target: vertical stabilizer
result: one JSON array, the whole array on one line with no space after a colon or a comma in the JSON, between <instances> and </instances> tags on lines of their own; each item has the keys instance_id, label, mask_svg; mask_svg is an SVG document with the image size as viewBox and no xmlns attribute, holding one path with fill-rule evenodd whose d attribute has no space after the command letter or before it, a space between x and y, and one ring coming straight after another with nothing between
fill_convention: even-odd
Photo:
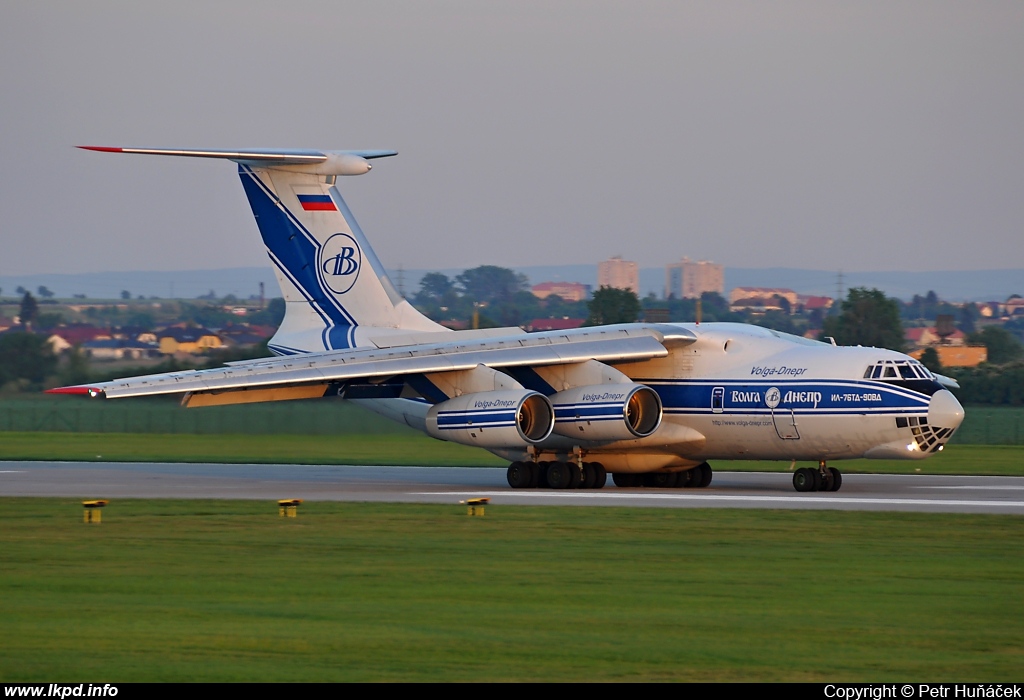
<instances>
[{"instance_id":1,"label":"vertical stabilizer","mask_svg":"<svg viewBox=\"0 0 1024 700\"><path fill-rule=\"evenodd\" d=\"M370 345L372 338L399 329L403 332L445 330L417 312L398 293L333 182L333 177L239 164L239 173L286 302L286 317L270 345L272 351L284 354Z\"/></svg>"}]
</instances>

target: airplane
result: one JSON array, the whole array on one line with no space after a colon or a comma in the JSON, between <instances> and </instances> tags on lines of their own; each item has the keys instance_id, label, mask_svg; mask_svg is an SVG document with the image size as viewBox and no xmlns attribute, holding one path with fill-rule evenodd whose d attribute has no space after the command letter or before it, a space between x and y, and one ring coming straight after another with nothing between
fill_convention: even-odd
<instances>
[{"instance_id":1,"label":"airplane","mask_svg":"<svg viewBox=\"0 0 1024 700\"><path fill-rule=\"evenodd\" d=\"M224 367L141 376L49 390L112 399L178 393L185 408L332 397L348 400L441 440L481 447L511 462L506 477L511 488L602 488L609 473L617 487L704 488L712 482L712 460L777 460L817 462L793 472L796 491L839 491L843 474L827 462L854 458L921 459L941 451L964 419L964 410L950 390L957 382L932 372L909 356L883 348L838 346L751 325L731 323L632 323L537 333L511 328L452 331L425 317L398 293L337 188L338 177L366 174L375 160L397 155L396 151L242 150L194 150L82 146L88 151L233 160L286 302L284 320L267 346L275 357L227 363Z\"/></svg>"}]
</instances>

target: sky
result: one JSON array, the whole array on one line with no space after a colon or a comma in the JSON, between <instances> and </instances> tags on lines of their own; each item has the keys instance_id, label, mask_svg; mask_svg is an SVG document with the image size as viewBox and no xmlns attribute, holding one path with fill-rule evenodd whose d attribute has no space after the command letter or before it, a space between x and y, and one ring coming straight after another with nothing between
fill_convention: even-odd
<instances>
[{"instance_id":1,"label":"sky","mask_svg":"<svg viewBox=\"0 0 1024 700\"><path fill-rule=\"evenodd\" d=\"M378 162L368 175L341 179L339 187L386 267L428 269L592 263L617 254L649 268L686 256L736 267L782 267L852 271L1024 269L1024 2L766 2L436 1L61 2L14 0L0 4L0 275L138 270L185 270L266 265L266 257L232 163L76 151L75 145L207 148L396 149L400 156Z\"/></svg>"}]
</instances>

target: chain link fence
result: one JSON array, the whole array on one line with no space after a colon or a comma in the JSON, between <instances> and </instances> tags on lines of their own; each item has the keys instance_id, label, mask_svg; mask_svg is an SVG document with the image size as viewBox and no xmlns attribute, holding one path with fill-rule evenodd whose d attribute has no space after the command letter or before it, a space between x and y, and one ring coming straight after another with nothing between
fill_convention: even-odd
<instances>
[{"instance_id":1,"label":"chain link fence","mask_svg":"<svg viewBox=\"0 0 1024 700\"><path fill-rule=\"evenodd\" d=\"M311 400L186 409L181 408L176 400L142 399L120 401L79 399L67 397L32 397L34 398L0 400L0 431L35 432L202 434L293 434L316 435L339 434L401 434L413 430L347 402L336 399Z\"/></svg>"}]
</instances>

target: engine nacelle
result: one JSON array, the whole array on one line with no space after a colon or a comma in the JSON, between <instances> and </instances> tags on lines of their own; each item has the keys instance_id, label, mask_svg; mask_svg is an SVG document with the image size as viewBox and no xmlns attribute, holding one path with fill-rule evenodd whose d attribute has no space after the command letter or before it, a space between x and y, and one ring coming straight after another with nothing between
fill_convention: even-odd
<instances>
[{"instance_id":1,"label":"engine nacelle","mask_svg":"<svg viewBox=\"0 0 1024 700\"><path fill-rule=\"evenodd\" d=\"M555 411L554 433L564 436L594 441L616 440L641 438L652 434L661 424L663 412L662 403L657 393L647 386L631 383L627 384L605 384L574 388L557 393L550 397Z\"/></svg>"},{"instance_id":2,"label":"engine nacelle","mask_svg":"<svg viewBox=\"0 0 1024 700\"><path fill-rule=\"evenodd\" d=\"M426 416L426 432L434 437L463 444L488 448L520 448L541 442L551 434L554 424L554 411L549 400L540 393L519 389L464 394L432 406Z\"/></svg>"}]
</instances>

